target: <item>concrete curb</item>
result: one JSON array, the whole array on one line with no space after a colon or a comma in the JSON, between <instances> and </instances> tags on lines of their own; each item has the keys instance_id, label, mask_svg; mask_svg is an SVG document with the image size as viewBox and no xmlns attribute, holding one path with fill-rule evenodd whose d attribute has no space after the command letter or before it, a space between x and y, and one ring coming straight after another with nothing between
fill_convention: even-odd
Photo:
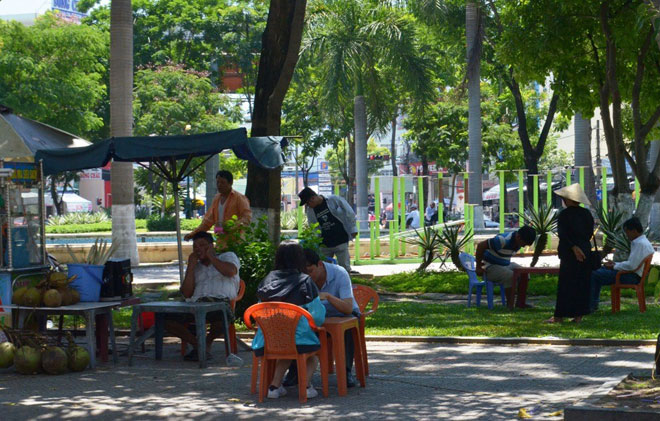
<instances>
[{"instance_id":1,"label":"concrete curb","mask_svg":"<svg viewBox=\"0 0 660 421\"><path fill-rule=\"evenodd\" d=\"M642 375L642 373L637 373L633 372L617 380L610 381L605 383L595 392L586 399L575 405L564 408L564 421L621 421L634 420L639 421L656 420L660 420L660 413L656 411L643 409L615 408L608 408L596 406L597 402L611 391L621 382L631 375Z\"/></svg>"}]
</instances>

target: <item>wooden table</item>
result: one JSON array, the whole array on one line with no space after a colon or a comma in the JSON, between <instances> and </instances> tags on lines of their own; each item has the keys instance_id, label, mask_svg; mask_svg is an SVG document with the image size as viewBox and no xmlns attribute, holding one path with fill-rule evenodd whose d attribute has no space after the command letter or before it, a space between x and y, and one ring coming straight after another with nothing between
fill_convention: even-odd
<instances>
[{"instance_id":1,"label":"wooden table","mask_svg":"<svg viewBox=\"0 0 660 421\"><path fill-rule=\"evenodd\" d=\"M131 333L129 349L129 365L132 365L132 359L135 348L144 342L150 336L155 335L155 360L161 360L163 343L165 314L189 313L195 317L196 333L198 344L199 367L204 369L207 365L206 358L206 315L211 312L222 311L225 336L224 344L228 360L232 357L240 358L229 352L229 337L228 316L230 309L228 302L193 302L171 301L156 302L142 303L134 306L131 323ZM153 312L155 316L155 324L140 337L136 338L139 317L142 312Z\"/></svg>"},{"instance_id":2,"label":"wooden table","mask_svg":"<svg viewBox=\"0 0 660 421\"><path fill-rule=\"evenodd\" d=\"M101 351L101 356L105 355L106 361L108 356L107 346L108 332L113 351L113 362L118 363L113 321L112 318L112 310L123 305L121 301L114 301L110 302L80 302L69 306L51 307L33 307L3 304L3 307L14 310L12 313L12 326L20 327L22 320L20 317L20 312L33 312L36 316L59 315L80 315L84 317L86 321L86 340L90 357L90 368L96 368L96 354L97 338L101 339L100 344L104 343L105 351ZM97 317L100 317L105 321L100 324L96 325Z\"/></svg>"},{"instance_id":3,"label":"wooden table","mask_svg":"<svg viewBox=\"0 0 660 421\"><path fill-rule=\"evenodd\" d=\"M559 267L520 267L513 269L513 279L511 291L511 297L507 297L507 304L509 309L514 309L514 301L516 290L518 295L516 307L521 308L526 308L526 296L529 279L530 274L559 274Z\"/></svg>"},{"instance_id":4,"label":"wooden table","mask_svg":"<svg viewBox=\"0 0 660 421\"><path fill-rule=\"evenodd\" d=\"M357 318L350 315L350 317L327 317L323 325L331 339L332 345L332 349L328 351L328 355L333 355L336 362L336 370L339 397L347 395L347 379L346 366L345 343L344 337L345 331L350 329L352 332L354 347L354 358L357 377L362 388L366 385L364 368L362 350L360 339L360 332Z\"/></svg>"}]
</instances>

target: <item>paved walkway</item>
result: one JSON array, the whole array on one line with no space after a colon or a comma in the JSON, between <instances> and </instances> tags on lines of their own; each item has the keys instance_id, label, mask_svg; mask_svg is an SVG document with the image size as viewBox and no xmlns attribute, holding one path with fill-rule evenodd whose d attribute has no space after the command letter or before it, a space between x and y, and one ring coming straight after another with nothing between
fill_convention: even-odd
<instances>
[{"instance_id":1,"label":"paved walkway","mask_svg":"<svg viewBox=\"0 0 660 421\"><path fill-rule=\"evenodd\" d=\"M16 374L10 368L0 375L0 420L61 419L143 420L164 419L214 420L219 419L325 419L341 417L345 419L449 419L510 420L515 418L520 408L524 407L541 419L562 419L548 414L587 397L607 382L618 381L633 369L651 370L653 348L623 348L536 346L445 345L421 343L369 343L371 376L367 378L367 388L351 388L347 397L338 398L334 374L330 378L330 398L315 398L304 405L298 403L296 389L289 388L289 396L261 403L250 392L250 353L239 353L248 364L240 368L226 367L221 357L222 343L216 343L213 350L216 357L207 369L199 369L196 363L182 362L177 342L166 345L163 361L154 361L152 344L147 354L137 356L134 367L127 367L127 357L121 357L119 365L103 364L96 370L55 376L43 375L27 376ZM318 374L314 384L320 385Z\"/></svg>"}]
</instances>

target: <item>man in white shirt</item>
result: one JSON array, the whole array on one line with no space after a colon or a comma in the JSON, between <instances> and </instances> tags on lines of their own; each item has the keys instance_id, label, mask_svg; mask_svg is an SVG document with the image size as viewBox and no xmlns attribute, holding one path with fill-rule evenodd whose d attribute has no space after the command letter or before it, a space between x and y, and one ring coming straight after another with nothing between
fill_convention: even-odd
<instances>
[{"instance_id":1,"label":"man in white shirt","mask_svg":"<svg viewBox=\"0 0 660 421\"><path fill-rule=\"evenodd\" d=\"M185 278L179 290L188 302L207 301L228 301L236 298L240 284L239 274L240 262L237 256L232 251L216 255L213 245L213 237L208 232L198 232L193 237L193 252L189 255ZM198 357L197 348L197 339L185 324L194 322L194 317L190 314L173 314L166 316L165 329L171 334L180 338L193 346L193 350L183 358L187 360L196 361ZM207 317L211 327L206 339L206 353L208 359L211 355L209 352L214 339L223 336L223 312L208 312Z\"/></svg>"},{"instance_id":2,"label":"man in white shirt","mask_svg":"<svg viewBox=\"0 0 660 421\"><path fill-rule=\"evenodd\" d=\"M640 221L637 217L632 217L623 223L623 230L625 234L630 241L630 253L627 260L615 263L610 261L604 262L602 267L592 272L591 277L591 303L590 308L592 312L598 309L600 290L603 285L610 285L615 283L617 273L620 271L635 271L632 273L625 273L620 276L620 280L622 284L639 284L644 268L641 264L647 257L655 252L654 248L647 238L643 234L643 228Z\"/></svg>"},{"instance_id":3,"label":"man in white shirt","mask_svg":"<svg viewBox=\"0 0 660 421\"><path fill-rule=\"evenodd\" d=\"M406 228L410 228L417 229L420 227L420 217L419 212L416 205L411 205L411 210L406 217L406 222L407 224Z\"/></svg>"}]
</instances>

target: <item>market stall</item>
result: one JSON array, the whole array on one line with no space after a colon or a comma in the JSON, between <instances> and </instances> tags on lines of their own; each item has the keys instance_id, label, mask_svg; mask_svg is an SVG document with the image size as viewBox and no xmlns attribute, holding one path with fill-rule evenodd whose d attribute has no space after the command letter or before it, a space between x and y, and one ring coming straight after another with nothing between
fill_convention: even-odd
<instances>
[{"instance_id":1,"label":"market stall","mask_svg":"<svg viewBox=\"0 0 660 421\"><path fill-rule=\"evenodd\" d=\"M41 276L48 266L45 245L45 213L43 173L33 158L37 150L79 147L89 145L88 142L76 136L47 125L14 114L10 108L0 105L0 227L0 324L8 324L10 319L1 304L10 304L12 284L22 279L27 283L30 278Z\"/></svg>"}]
</instances>

